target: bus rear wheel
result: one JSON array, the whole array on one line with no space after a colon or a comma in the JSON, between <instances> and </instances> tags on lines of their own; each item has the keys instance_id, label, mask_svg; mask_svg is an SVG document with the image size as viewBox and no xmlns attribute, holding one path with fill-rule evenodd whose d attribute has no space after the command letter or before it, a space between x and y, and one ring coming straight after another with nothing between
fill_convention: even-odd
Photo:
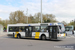
<instances>
[{"instance_id":1,"label":"bus rear wheel","mask_svg":"<svg viewBox=\"0 0 75 50\"><path fill-rule=\"evenodd\" d=\"M46 36L44 35L42 35L41 38L42 40L46 40Z\"/></svg>"}]
</instances>

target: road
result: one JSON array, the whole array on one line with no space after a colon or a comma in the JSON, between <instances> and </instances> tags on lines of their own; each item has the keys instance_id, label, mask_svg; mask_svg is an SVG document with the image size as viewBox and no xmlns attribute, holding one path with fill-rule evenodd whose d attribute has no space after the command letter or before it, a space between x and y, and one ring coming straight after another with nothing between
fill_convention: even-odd
<instances>
[{"instance_id":1,"label":"road","mask_svg":"<svg viewBox=\"0 0 75 50\"><path fill-rule=\"evenodd\" d=\"M5 35L1 36L0 37L0 50L75 50L75 36L68 36L64 39L60 40L42 40L28 39L17 39L10 37L9 37Z\"/></svg>"}]
</instances>

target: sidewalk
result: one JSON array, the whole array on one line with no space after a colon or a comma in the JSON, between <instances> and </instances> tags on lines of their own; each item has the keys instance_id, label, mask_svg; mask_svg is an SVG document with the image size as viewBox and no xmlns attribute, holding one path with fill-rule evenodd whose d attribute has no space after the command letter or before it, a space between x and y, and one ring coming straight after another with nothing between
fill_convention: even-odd
<instances>
[{"instance_id":1,"label":"sidewalk","mask_svg":"<svg viewBox=\"0 0 75 50\"><path fill-rule=\"evenodd\" d=\"M7 34L7 32L0 32L0 36L8 35Z\"/></svg>"}]
</instances>

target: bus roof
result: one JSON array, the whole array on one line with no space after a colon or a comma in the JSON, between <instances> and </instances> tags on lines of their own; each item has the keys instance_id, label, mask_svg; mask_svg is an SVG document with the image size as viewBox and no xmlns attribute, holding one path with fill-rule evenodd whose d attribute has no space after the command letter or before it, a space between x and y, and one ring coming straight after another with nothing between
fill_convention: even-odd
<instances>
[{"instance_id":1,"label":"bus roof","mask_svg":"<svg viewBox=\"0 0 75 50\"><path fill-rule=\"evenodd\" d=\"M44 25L45 24L49 26L54 25L61 25L63 23L39 23L27 24L21 24L17 23L19 24L8 24L8 26L39 26L43 24Z\"/></svg>"}]
</instances>

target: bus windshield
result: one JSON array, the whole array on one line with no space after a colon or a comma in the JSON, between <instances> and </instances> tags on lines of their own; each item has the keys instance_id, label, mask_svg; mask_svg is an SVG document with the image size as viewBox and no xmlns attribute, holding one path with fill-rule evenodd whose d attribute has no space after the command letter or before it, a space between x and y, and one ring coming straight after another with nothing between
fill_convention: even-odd
<instances>
[{"instance_id":1,"label":"bus windshield","mask_svg":"<svg viewBox=\"0 0 75 50\"><path fill-rule=\"evenodd\" d=\"M62 34L62 30L60 25L59 28L59 33Z\"/></svg>"},{"instance_id":2,"label":"bus windshield","mask_svg":"<svg viewBox=\"0 0 75 50\"><path fill-rule=\"evenodd\" d=\"M60 32L65 32L65 28L63 24L62 23L58 23L59 26L60 24L59 29Z\"/></svg>"}]
</instances>

